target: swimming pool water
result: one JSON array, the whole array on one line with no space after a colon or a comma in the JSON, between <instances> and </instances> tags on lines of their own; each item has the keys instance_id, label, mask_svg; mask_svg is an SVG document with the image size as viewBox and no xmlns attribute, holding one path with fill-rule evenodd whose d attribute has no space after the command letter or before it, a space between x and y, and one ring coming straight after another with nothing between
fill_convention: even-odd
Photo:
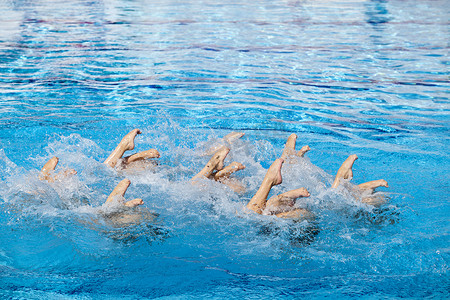
<instances>
[{"instance_id":1,"label":"swimming pool water","mask_svg":"<svg viewBox=\"0 0 450 300\"><path fill-rule=\"evenodd\" d=\"M10 299L132 299L155 298L199 299L210 298L262 299L297 298L447 298L449 294L449 77L448 64L449 9L447 1L263 1L51 1L1 1L0 45L0 297ZM273 194L304 186L312 195L297 204L315 213L317 221L300 223L247 213L244 207L259 186L267 168L279 156L290 133L298 134L298 147L308 144L312 149L299 163L283 165L283 183L273 189ZM230 131L242 131L246 135L234 144L227 161L241 161L247 168L236 175L248 188L242 196L215 182L205 182L203 186L192 186L189 180L209 159L201 153ZM382 178L388 181L390 188L381 190L390 200L378 209L357 202L343 190L333 191L329 187L341 163L352 153L360 156L354 166L354 184ZM118 172L101 163L123 136L135 127L144 132L136 138L135 152L155 148L162 154L156 167L141 171ZM152 217L127 225L120 223L120 208L103 204L111 190L125 177L132 181L125 198L143 198L145 203L140 212ZM61 166L77 169L77 176L50 185L38 180L39 170L48 159L58 155Z\"/></svg>"}]
</instances>

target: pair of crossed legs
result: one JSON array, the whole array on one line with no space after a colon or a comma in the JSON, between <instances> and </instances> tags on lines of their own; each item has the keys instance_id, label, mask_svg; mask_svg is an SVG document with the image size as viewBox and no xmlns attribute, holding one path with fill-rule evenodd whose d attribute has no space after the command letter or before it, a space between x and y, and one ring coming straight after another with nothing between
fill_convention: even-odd
<instances>
[{"instance_id":1,"label":"pair of crossed legs","mask_svg":"<svg viewBox=\"0 0 450 300\"><path fill-rule=\"evenodd\" d=\"M134 162L139 161L146 159L153 158L159 158L160 156L159 152L155 149L152 149L134 154L123 158L123 156L126 151L133 150L135 146L134 141L135 137L142 132L138 129L134 129L123 137L121 141L104 162L106 164L114 168L118 163L121 158L122 160L122 164L126 166Z\"/></svg>"},{"instance_id":2,"label":"pair of crossed legs","mask_svg":"<svg viewBox=\"0 0 450 300\"><path fill-rule=\"evenodd\" d=\"M304 146L297 152L295 151L297 135L293 134L287 139L281 158L276 159L269 168L257 192L251 199L247 205L248 208L259 214L277 215L277 217L295 219L299 220L304 219L309 219L313 218L313 214L306 209L294 208L295 200L301 197L309 197L310 195L306 188L300 188L293 190L274 196L267 200L270 191L273 186L281 184L282 182L281 168L285 160L295 157L303 157L306 152L310 150L310 146Z\"/></svg>"}]
</instances>

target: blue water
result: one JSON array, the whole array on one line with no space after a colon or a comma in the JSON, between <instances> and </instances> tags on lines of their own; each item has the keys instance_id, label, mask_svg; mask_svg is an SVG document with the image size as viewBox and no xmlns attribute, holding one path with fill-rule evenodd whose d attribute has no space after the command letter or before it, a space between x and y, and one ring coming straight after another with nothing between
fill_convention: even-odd
<instances>
[{"instance_id":1,"label":"blue water","mask_svg":"<svg viewBox=\"0 0 450 300\"><path fill-rule=\"evenodd\" d=\"M449 266L450 255L449 162L449 6L447 1L265 1L161 1L2 1L0 30L0 298L25 299L181 299L228 298L234 299L327 298L448 298L450 289ZM299 135L298 146L308 145L313 149L297 164L283 165L283 183L273 189L273 194L304 186L312 195L297 204L315 213L317 221L298 223L249 213L243 208L258 187L270 163L281 154L285 140L292 133ZM246 135L234 144L227 160L243 162L247 168L235 176L248 187L241 196L220 183L207 182L202 186L192 186L188 180L208 161L201 153L230 131L242 131ZM380 189L390 201L377 209L353 200L344 189L329 189L338 167L350 153L360 156L354 166L354 184L384 177L391 187ZM136 138L136 152L156 148L162 153L157 166L143 171L118 172L101 163L126 133L137 127L144 132ZM144 198L145 204L135 214L151 216L129 224L120 223L120 208L103 204L111 190L125 177L133 182L124 198ZM39 169L54 155L60 158L59 170L68 167L78 170L77 176L51 184L37 180Z\"/></svg>"}]
</instances>

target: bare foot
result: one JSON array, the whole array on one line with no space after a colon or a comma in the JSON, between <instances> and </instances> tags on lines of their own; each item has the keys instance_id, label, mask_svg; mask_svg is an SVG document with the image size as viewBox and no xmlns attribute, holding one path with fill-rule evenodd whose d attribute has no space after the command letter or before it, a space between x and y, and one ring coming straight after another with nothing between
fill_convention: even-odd
<instances>
[{"instance_id":1,"label":"bare foot","mask_svg":"<svg viewBox=\"0 0 450 300\"><path fill-rule=\"evenodd\" d=\"M272 186L281 184L282 180L281 169L284 162L284 158L278 158L272 164L269 168L265 176L264 181L268 181Z\"/></svg>"},{"instance_id":2,"label":"bare foot","mask_svg":"<svg viewBox=\"0 0 450 300\"><path fill-rule=\"evenodd\" d=\"M126 150L124 151L133 150L135 146L134 143L135 136L142 133L141 130L137 129L133 129L133 130L123 137L123 138L119 144L120 145Z\"/></svg>"},{"instance_id":3,"label":"bare foot","mask_svg":"<svg viewBox=\"0 0 450 300\"><path fill-rule=\"evenodd\" d=\"M357 155L353 154L348 157L343 163L339 169L332 185L332 188L336 188L338 187L340 183L340 179L350 179L354 176L353 175L352 167L353 165L357 158L358 159Z\"/></svg>"},{"instance_id":4,"label":"bare foot","mask_svg":"<svg viewBox=\"0 0 450 300\"><path fill-rule=\"evenodd\" d=\"M230 150L230 148L226 147L222 147L217 151L216 151L204 168L196 175L192 178L192 180L197 179L203 177L209 178L215 170L219 171L223 169L224 167L224 161Z\"/></svg>"},{"instance_id":5,"label":"bare foot","mask_svg":"<svg viewBox=\"0 0 450 300\"><path fill-rule=\"evenodd\" d=\"M115 167L118 161L122 157L125 152L129 150L133 150L135 146L134 144L134 140L137 134L141 134L141 131L138 129L134 129L122 138L121 142L117 145L115 149L104 162L106 164L110 165L111 167Z\"/></svg>"},{"instance_id":6,"label":"bare foot","mask_svg":"<svg viewBox=\"0 0 450 300\"><path fill-rule=\"evenodd\" d=\"M221 179L222 178L228 178L232 173L245 169L245 166L242 164L238 162L232 162L232 163L224 168L218 172L214 174L214 179L217 180Z\"/></svg>"},{"instance_id":7,"label":"bare foot","mask_svg":"<svg viewBox=\"0 0 450 300\"><path fill-rule=\"evenodd\" d=\"M135 207L140 205L144 205L142 204L144 203L142 199L138 198L136 199L135 199L125 202L124 205L128 207Z\"/></svg>"}]
</instances>

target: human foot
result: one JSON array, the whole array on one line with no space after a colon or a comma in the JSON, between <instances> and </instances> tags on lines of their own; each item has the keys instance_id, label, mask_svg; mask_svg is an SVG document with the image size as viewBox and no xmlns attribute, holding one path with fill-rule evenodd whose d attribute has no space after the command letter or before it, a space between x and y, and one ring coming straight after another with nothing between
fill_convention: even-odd
<instances>
[{"instance_id":1,"label":"human foot","mask_svg":"<svg viewBox=\"0 0 450 300\"><path fill-rule=\"evenodd\" d=\"M357 158L358 159L357 155L353 154L348 157L343 163L339 169L332 185L332 188L336 188L338 187L340 183L340 179L350 179L354 176L353 175L352 167L353 165Z\"/></svg>"},{"instance_id":2,"label":"human foot","mask_svg":"<svg viewBox=\"0 0 450 300\"><path fill-rule=\"evenodd\" d=\"M134 144L134 140L137 135L142 133L141 130L137 129L133 129L133 130L123 137L119 145L122 146L125 151L132 150L133 150L135 146Z\"/></svg>"},{"instance_id":3,"label":"human foot","mask_svg":"<svg viewBox=\"0 0 450 300\"><path fill-rule=\"evenodd\" d=\"M264 180L272 186L281 184L282 180L281 169L284 162L284 158L277 158L272 164L269 168L265 176Z\"/></svg>"},{"instance_id":4,"label":"human foot","mask_svg":"<svg viewBox=\"0 0 450 300\"><path fill-rule=\"evenodd\" d=\"M107 164L112 167L115 167L118 161L122 157L125 152L129 150L133 150L135 146L134 144L134 140L137 134L141 134L141 131L138 129L134 129L122 138L121 142L117 145L115 149L103 163Z\"/></svg>"}]
</instances>

